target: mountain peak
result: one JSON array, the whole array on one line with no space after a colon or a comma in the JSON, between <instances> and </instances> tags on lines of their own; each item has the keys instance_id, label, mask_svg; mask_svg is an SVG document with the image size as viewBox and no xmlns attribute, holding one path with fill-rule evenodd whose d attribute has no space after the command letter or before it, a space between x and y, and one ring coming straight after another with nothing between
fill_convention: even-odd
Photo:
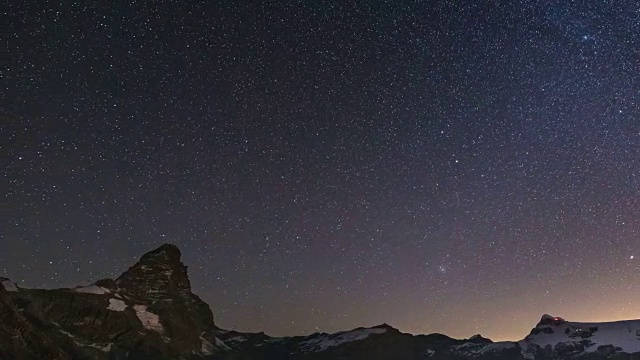
<instances>
[{"instance_id":1,"label":"mountain peak","mask_svg":"<svg viewBox=\"0 0 640 360\"><path fill-rule=\"evenodd\" d=\"M542 319L538 322L537 326L546 325L554 325L561 324L566 322L567 321L560 317L556 317L548 314L544 314L541 318Z\"/></svg>"},{"instance_id":2,"label":"mountain peak","mask_svg":"<svg viewBox=\"0 0 640 360\"><path fill-rule=\"evenodd\" d=\"M384 329L388 331L400 332L397 329L390 325L386 323L384 323L382 324L376 325L371 328L374 329Z\"/></svg>"},{"instance_id":3,"label":"mountain peak","mask_svg":"<svg viewBox=\"0 0 640 360\"><path fill-rule=\"evenodd\" d=\"M489 339L484 337L479 334L475 334L477 335L474 335L467 340L470 342L480 344L486 344L491 343L493 342Z\"/></svg>"},{"instance_id":4,"label":"mountain peak","mask_svg":"<svg viewBox=\"0 0 640 360\"><path fill-rule=\"evenodd\" d=\"M181 258L181 252L177 246L169 243L166 243L155 249L148 252L142 256L140 261L148 260L157 261L164 261L172 263L179 263Z\"/></svg>"},{"instance_id":5,"label":"mountain peak","mask_svg":"<svg viewBox=\"0 0 640 360\"><path fill-rule=\"evenodd\" d=\"M164 244L159 247L143 255L141 259L115 280L113 285L120 292L143 303L150 305L155 305L178 303L185 304L202 329L213 326L213 315L207 304L202 301L198 296L192 293L187 268L181 261L181 253L177 246L170 244Z\"/></svg>"},{"instance_id":6,"label":"mountain peak","mask_svg":"<svg viewBox=\"0 0 640 360\"><path fill-rule=\"evenodd\" d=\"M187 268L181 261L181 254L179 249L175 245L169 244L164 244L159 247L143 255L140 260L119 277L115 280L118 286L125 289L131 294L137 297L155 300L165 299L180 294L186 294L191 292L190 284L187 272Z\"/></svg>"}]
</instances>

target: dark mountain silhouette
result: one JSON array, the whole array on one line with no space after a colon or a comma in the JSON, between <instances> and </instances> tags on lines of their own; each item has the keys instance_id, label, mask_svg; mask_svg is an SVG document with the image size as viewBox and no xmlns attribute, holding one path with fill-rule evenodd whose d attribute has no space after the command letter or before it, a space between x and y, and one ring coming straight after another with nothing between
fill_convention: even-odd
<instances>
[{"instance_id":1,"label":"dark mountain silhouette","mask_svg":"<svg viewBox=\"0 0 640 360\"><path fill-rule=\"evenodd\" d=\"M210 307L192 292L186 266L181 261L179 248L166 244L146 254L134 265L116 279L103 279L84 287L48 290L19 288L7 278L0 279L0 359L105 360L158 360L181 359L240 360L322 360L326 359L381 360L552 360L574 359L581 360L640 360L640 320L588 324L569 322L546 314L526 338L517 342L494 342L479 335L463 340L454 339L441 334L419 335L406 334L386 324L330 334L320 333L304 336L274 338L261 333L244 333L226 330L216 327Z\"/></svg>"}]
</instances>

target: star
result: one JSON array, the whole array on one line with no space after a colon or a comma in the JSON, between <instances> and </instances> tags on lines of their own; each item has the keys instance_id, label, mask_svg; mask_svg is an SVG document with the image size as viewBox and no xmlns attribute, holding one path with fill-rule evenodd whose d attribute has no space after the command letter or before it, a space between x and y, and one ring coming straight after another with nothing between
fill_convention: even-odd
<instances>
[{"instance_id":1,"label":"star","mask_svg":"<svg viewBox=\"0 0 640 360\"><path fill-rule=\"evenodd\" d=\"M447 268L443 265L439 265L437 269L439 273L443 275L447 273Z\"/></svg>"}]
</instances>

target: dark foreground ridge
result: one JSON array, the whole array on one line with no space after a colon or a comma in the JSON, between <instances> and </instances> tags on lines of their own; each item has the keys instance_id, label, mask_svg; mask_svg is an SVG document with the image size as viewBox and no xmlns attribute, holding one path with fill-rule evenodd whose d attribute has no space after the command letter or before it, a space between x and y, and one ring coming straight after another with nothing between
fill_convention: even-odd
<instances>
[{"instance_id":1,"label":"dark foreground ridge","mask_svg":"<svg viewBox=\"0 0 640 360\"><path fill-rule=\"evenodd\" d=\"M175 245L166 244L140 257L139 261L116 279L103 279L84 287L48 290L19 288L7 278L0 279L0 359L32 360L186 360L199 359L222 360L322 360L326 359L381 360L569 360L640 360L640 320L588 324L569 322L546 314L526 338L517 342L494 342L478 335L466 340L453 339L442 334L414 335L403 333L386 324L330 334L318 333L307 336L274 338L261 333L241 333L216 327L210 307L192 292L186 266L182 263L179 249Z\"/></svg>"}]
</instances>

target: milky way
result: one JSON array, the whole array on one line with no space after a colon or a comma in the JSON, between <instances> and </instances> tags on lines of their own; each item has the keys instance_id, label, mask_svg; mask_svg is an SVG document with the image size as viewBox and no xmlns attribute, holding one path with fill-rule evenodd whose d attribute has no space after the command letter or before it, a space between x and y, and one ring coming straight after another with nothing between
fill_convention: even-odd
<instances>
[{"instance_id":1,"label":"milky way","mask_svg":"<svg viewBox=\"0 0 640 360\"><path fill-rule=\"evenodd\" d=\"M640 4L632 1L501 1L284 2L279 5L248 2L134 1L129 4L66 1L40 8L35 2L9 2L7 33L9 62L3 77L5 219L0 256L0 271L23 287L69 287L119 275L145 252L167 242L180 246L195 292L210 304L220 327L279 335L341 330L387 322L407 333L439 332L463 338L478 333L494 339L521 339L545 312L576 321L603 321L639 317L640 303Z\"/></svg>"}]
</instances>

